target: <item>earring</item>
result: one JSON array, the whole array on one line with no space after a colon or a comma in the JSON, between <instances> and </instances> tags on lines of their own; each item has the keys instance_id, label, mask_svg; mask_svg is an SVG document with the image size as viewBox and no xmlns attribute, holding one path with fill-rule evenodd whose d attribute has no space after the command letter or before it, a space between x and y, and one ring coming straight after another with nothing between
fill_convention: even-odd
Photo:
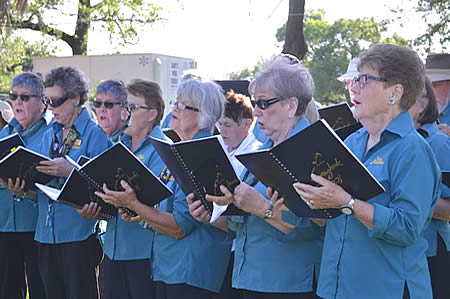
<instances>
[{"instance_id":1,"label":"earring","mask_svg":"<svg viewBox=\"0 0 450 299\"><path fill-rule=\"evenodd\" d=\"M390 99L389 97L388 104L393 105L395 103L395 99L391 97Z\"/></svg>"}]
</instances>

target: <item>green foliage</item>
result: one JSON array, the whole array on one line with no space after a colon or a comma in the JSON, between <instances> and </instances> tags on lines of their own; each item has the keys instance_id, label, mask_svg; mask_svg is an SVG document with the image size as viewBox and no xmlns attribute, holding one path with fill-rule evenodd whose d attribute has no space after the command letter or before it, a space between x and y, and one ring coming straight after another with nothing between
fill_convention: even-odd
<instances>
[{"instance_id":1,"label":"green foliage","mask_svg":"<svg viewBox=\"0 0 450 299\"><path fill-rule=\"evenodd\" d=\"M310 70L314 80L316 88L315 93L315 99L320 102L325 104L342 102L348 98L348 94L343 84L335 79L340 75L346 72L347 66L350 60L357 56L371 45L375 43L386 42L404 45L408 45L408 41L395 34L391 37L383 39L382 34L387 30L384 22L378 23L373 18L367 19L340 19L331 24L324 20L325 10L319 10L317 11L308 11L305 16L304 27L304 33L309 49L302 63ZM286 24L279 28L276 35L278 42L284 42L284 38L286 30Z\"/></svg>"},{"instance_id":2,"label":"green foliage","mask_svg":"<svg viewBox=\"0 0 450 299\"><path fill-rule=\"evenodd\" d=\"M101 1L81 0L75 1L77 5L77 11L73 14L66 12L74 1L63 0L36 0L29 3L22 15L15 7L10 7L11 23L11 29L30 29L35 30L62 40L69 44L73 50L74 54L87 54L87 43L89 30L96 29L105 29L109 34L111 40L118 39L120 44L132 43L137 42L139 30L145 25L160 19L159 14L162 8L152 3L142 0L105 0ZM73 34L66 32L59 26L60 20L66 20L67 23L73 23Z\"/></svg>"},{"instance_id":3,"label":"green foliage","mask_svg":"<svg viewBox=\"0 0 450 299\"><path fill-rule=\"evenodd\" d=\"M439 43L439 45L444 51L450 48L450 30L449 26L450 14L450 5L448 0L409 0L409 4L413 4L413 8L419 15L414 19L418 22L424 22L427 28L425 32L419 35L414 39L413 44L416 48L422 50L428 54L435 43ZM404 6L400 6L390 9L398 16L396 20L390 20L394 22L399 22L403 25L400 16L407 14Z\"/></svg>"},{"instance_id":4,"label":"green foliage","mask_svg":"<svg viewBox=\"0 0 450 299\"><path fill-rule=\"evenodd\" d=\"M264 60L261 59L253 68L246 68L238 72L232 72L230 75L230 79L233 80L252 80L256 73L258 71L262 64Z\"/></svg>"},{"instance_id":5,"label":"green foliage","mask_svg":"<svg viewBox=\"0 0 450 299\"><path fill-rule=\"evenodd\" d=\"M31 44L28 42L17 36L7 36L0 39L1 46L0 47L0 93L6 93L10 91L11 83L14 76L25 71L32 71L33 68L32 61L33 56L50 56L54 54L51 50L48 49L45 43L41 42Z\"/></svg>"}]
</instances>

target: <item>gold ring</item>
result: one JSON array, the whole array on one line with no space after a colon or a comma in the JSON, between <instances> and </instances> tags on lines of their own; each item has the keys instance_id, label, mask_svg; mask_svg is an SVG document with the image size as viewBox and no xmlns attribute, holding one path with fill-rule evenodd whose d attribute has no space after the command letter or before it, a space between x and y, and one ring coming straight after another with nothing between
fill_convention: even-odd
<instances>
[{"instance_id":1,"label":"gold ring","mask_svg":"<svg viewBox=\"0 0 450 299\"><path fill-rule=\"evenodd\" d=\"M313 200L309 200L309 205L310 207L314 206L314 201Z\"/></svg>"}]
</instances>

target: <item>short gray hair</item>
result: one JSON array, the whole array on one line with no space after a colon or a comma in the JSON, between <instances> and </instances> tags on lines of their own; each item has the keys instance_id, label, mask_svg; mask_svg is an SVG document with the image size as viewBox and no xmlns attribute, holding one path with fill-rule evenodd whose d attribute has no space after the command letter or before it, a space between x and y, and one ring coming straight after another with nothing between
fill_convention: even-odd
<instances>
[{"instance_id":1,"label":"short gray hair","mask_svg":"<svg viewBox=\"0 0 450 299\"><path fill-rule=\"evenodd\" d=\"M43 78L41 73L27 72L23 72L23 73L16 75L12 81L12 87L19 86L33 90L34 94L41 98L44 96L44 91Z\"/></svg>"},{"instance_id":2,"label":"short gray hair","mask_svg":"<svg viewBox=\"0 0 450 299\"><path fill-rule=\"evenodd\" d=\"M177 97L192 103L199 109L199 129L204 130L213 131L215 123L219 120L224 110L225 97L224 97L222 88L217 83L197 78L181 80L177 90Z\"/></svg>"},{"instance_id":3,"label":"short gray hair","mask_svg":"<svg viewBox=\"0 0 450 299\"><path fill-rule=\"evenodd\" d=\"M65 96L69 98L76 98L79 94L80 98L80 105L84 104L87 100L89 87L84 73L78 67L74 66L60 66L52 69L45 77L44 86L47 87L59 86L63 91Z\"/></svg>"},{"instance_id":4,"label":"short gray hair","mask_svg":"<svg viewBox=\"0 0 450 299\"><path fill-rule=\"evenodd\" d=\"M109 80L105 81L102 81L97 87L95 93L95 97L99 94L106 94L114 97L120 102L122 106L126 105L127 101L127 94L125 85L123 81L119 80Z\"/></svg>"},{"instance_id":5,"label":"short gray hair","mask_svg":"<svg viewBox=\"0 0 450 299\"><path fill-rule=\"evenodd\" d=\"M253 96L257 87L271 90L279 97L286 99L293 97L298 98L298 106L295 115L299 116L304 114L307 106L313 97L314 89L314 83L311 75L307 68L302 65L298 59L290 55L281 54L273 57L269 60L265 62L259 72L255 75L255 79L249 84L249 91Z\"/></svg>"}]
</instances>

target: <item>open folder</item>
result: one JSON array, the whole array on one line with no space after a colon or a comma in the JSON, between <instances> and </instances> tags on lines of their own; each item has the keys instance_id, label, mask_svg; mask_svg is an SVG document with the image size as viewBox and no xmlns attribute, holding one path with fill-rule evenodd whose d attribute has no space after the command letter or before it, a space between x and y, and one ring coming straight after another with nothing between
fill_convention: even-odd
<instances>
[{"instance_id":1,"label":"open folder","mask_svg":"<svg viewBox=\"0 0 450 299\"><path fill-rule=\"evenodd\" d=\"M35 182L46 184L54 177L40 172L36 170L36 166L42 161L51 159L34 151L20 145L0 160L0 178L6 180L11 177L14 181L18 177L25 181L25 190L35 190Z\"/></svg>"},{"instance_id":2,"label":"open folder","mask_svg":"<svg viewBox=\"0 0 450 299\"><path fill-rule=\"evenodd\" d=\"M367 200L383 192L384 188L341 140L325 120L321 119L288 139L270 149L265 149L235 156L241 163L266 186L278 191L285 200L285 205L295 214L300 217L325 218L332 218L341 214L339 209L333 209L313 210L303 201L293 187L292 183L299 182L315 185L311 180L311 173L319 175L341 186L354 197L363 200Z\"/></svg>"},{"instance_id":3,"label":"open folder","mask_svg":"<svg viewBox=\"0 0 450 299\"><path fill-rule=\"evenodd\" d=\"M117 215L117 209L113 206L104 202L93 193L97 191L103 192L102 186L105 183L109 189L117 191L123 190L119 181L124 180L132 187L136 194L138 200L149 206L153 206L172 194L171 190L156 176L122 143L118 142L98 156L88 161L81 166L74 162L70 161L74 166L74 168L63 186L61 190L55 191L46 186L38 185L36 186L51 198L57 201L71 206L80 210L86 204L93 201L98 203L102 208L100 214L104 217L111 217ZM134 216L137 214L130 210L126 210L130 215Z\"/></svg>"},{"instance_id":4,"label":"open folder","mask_svg":"<svg viewBox=\"0 0 450 299\"><path fill-rule=\"evenodd\" d=\"M181 187L185 194L194 193L197 200L200 199L203 205L211 216L214 209L212 203L206 200L206 194L218 196L223 195L219 188L221 184L227 187L232 193L240 182L228 157L223 146L217 136L213 136L187 141L181 141L177 143L172 143L151 137L150 141L153 145L177 182ZM247 213L230 204L224 214L227 215L246 215Z\"/></svg>"}]
</instances>

